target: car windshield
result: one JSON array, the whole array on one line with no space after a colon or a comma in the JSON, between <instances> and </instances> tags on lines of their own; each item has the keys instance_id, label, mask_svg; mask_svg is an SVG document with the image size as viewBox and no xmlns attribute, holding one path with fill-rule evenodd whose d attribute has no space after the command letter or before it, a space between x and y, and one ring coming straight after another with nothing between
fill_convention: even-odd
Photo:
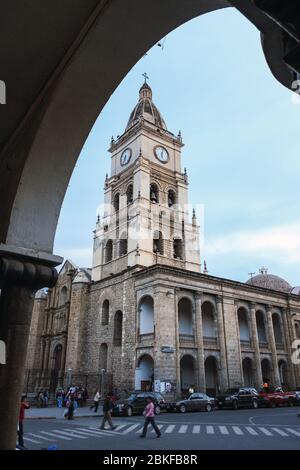
<instances>
[{"instance_id":1,"label":"car windshield","mask_svg":"<svg viewBox=\"0 0 300 470\"><path fill-rule=\"evenodd\" d=\"M131 394L127 399L127 400L132 401L136 399L137 395L135 394Z\"/></svg>"}]
</instances>

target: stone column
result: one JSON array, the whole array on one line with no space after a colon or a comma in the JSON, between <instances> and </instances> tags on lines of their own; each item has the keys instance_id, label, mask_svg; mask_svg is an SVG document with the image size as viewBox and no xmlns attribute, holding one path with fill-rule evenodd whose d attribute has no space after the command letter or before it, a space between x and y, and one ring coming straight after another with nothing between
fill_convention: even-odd
<instances>
[{"instance_id":1,"label":"stone column","mask_svg":"<svg viewBox=\"0 0 300 470\"><path fill-rule=\"evenodd\" d=\"M5 450L14 449L16 442L16 434L21 397L23 385L25 365L33 305L35 293L40 288L54 285L58 273L53 267L61 262L61 258L57 258L59 262L52 260L47 262L40 259L33 259L22 254L9 251L5 245L2 250L0 246L0 283L1 287L0 308L0 339L6 343L6 364L0 366L0 449Z\"/></svg>"},{"instance_id":2,"label":"stone column","mask_svg":"<svg viewBox=\"0 0 300 470\"><path fill-rule=\"evenodd\" d=\"M292 342L296 339L296 333L294 330L294 326L292 318L288 322L288 311L285 307L282 310L282 315L284 335L285 343L288 354L289 380L291 381L290 386L293 389L300 384L300 369L299 365L294 365L292 362L292 355L294 351L292 348Z\"/></svg>"},{"instance_id":3,"label":"stone column","mask_svg":"<svg viewBox=\"0 0 300 470\"><path fill-rule=\"evenodd\" d=\"M274 385L276 386L280 386L281 384L278 365L277 352L275 339L273 326L272 315L272 307L271 305L267 305L267 320L268 336L269 346L271 350L272 354L273 373L273 377Z\"/></svg>"},{"instance_id":4,"label":"stone column","mask_svg":"<svg viewBox=\"0 0 300 470\"><path fill-rule=\"evenodd\" d=\"M218 334L220 350L220 386L221 392L227 390L229 386L228 382L227 365L227 358L225 341L225 337L223 317L223 309L222 307L223 299L221 296L217 296L216 300L217 304L217 316Z\"/></svg>"},{"instance_id":5,"label":"stone column","mask_svg":"<svg viewBox=\"0 0 300 470\"><path fill-rule=\"evenodd\" d=\"M250 304L250 311L251 329L252 343L254 350L255 363L256 375L255 386L256 388L260 388L262 384L262 375L261 364L260 353L258 336L257 332L256 317L256 304L252 302Z\"/></svg>"},{"instance_id":6,"label":"stone column","mask_svg":"<svg viewBox=\"0 0 300 470\"><path fill-rule=\"evenodd\" d=\"M196 341L198 353L198 384L199 390L205 392L206 390L205 366L204 353L203 333L202 316L202 312L201 308L202 302L202 293L195 293L195 325Z\"/></svg>"},{"instance_id":7,"label":"stone column","mask_svg":"<svg viewBox=\"0 0 300 470\"><path fill-rule=\"evenodd\" d=\"M179 330L178 309L178 292L175 288L174 301L175 323L175 343L176 365L176 396L179 398L181 395L181 387L180 366L180 351Z\"/></svg>"}]
</instances>

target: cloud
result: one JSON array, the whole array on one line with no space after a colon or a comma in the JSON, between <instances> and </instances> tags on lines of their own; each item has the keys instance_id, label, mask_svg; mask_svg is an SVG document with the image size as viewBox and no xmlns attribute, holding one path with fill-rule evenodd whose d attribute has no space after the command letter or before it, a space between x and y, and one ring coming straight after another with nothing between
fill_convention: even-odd
<instances>
[{"instance_id":1,"label":"cloud","mask_svg":"<svg viewBox=\"0 0 300 470\"><path fill-rule=\"evenodd\" d=\"M260 256L264 258L274 259L275 257L283 263L292 264L300 262L300 219L292 223L279 226L265 227L256 230L235 232L222 237L213 237L204 239L202 248L205 253L205 256L212 255L212 256L232 253L236 254L239 253L248 255Z\"/></svg>"}]
</instances>

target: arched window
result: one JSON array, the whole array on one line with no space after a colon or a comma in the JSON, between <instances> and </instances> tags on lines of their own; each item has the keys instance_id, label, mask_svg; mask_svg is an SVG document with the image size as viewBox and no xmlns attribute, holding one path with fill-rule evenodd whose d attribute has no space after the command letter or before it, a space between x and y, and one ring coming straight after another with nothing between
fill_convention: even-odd
<instances>
[{"instance_id":1,"label":"arched window","mask_svg":"<svg viewBox=\"0 0 300 470\"><path fill-rule=\"evenodd\" d=\"M202 305L201 309L202 311L202 316L203 334L204 338L216 338L217 334L215 325L214 316L214 308L212 303L207 301L205 301Z\"/></svg>"},{"instance_id":2,"label":"arched window","mask_svg":"<svg viewBox=\"0 0 300 470\"><path fill-rule=\"evenodd\" d=\"M117 311L114 318L114 325L113 338L113 342L114 346L122 346L122 329L123 319L123 315L121 311Z\"/></svg>"},{"instance_id":3,"label":"arched window","mask_svg":"<svg viewBox=\"0 0 300 470\"><path fill-rule=\"evenodd\" d=\"M205 373L206 391L207 395L215 397L217 395L218 391L218 368L216 358L212 356L210 356L206 358L205 363Z\"/></svg>"},{"instance_id":4,"label":"arched window","mask_svg":"<svg viewBox=\"0 0 300 470\"><path fill-rule=\"evenodd\" d=\"M267 343L266 328L265 329L264 313L261 311L257 311L256 314L256 321L258 338L260 343Z\"/></svg>"},{"instance_id":5,"label":"arched window","mask_svg":"<svg viewBox=\"0 0 300 470\"><path fill-rule=\"evenodd\" d=\"M182 298L178 303L178 318L179 334L182 335L189 335L189 336L193 335L193 313L192 315L193 310L191 301L187 298Z\"/></svg>"},{"instance_id":6,"label":"arched window","mask_svg":"<svg viewBox=\"0 0 300 470\"><path fill-rule=\"evenodd\" d=\"M156 231L154 232L153 241L153 252L157 254L162 255L164 254L164 245L162 233L160 231Z\"/></svg>"},{"instance_id":7,"label":"arched window","mask_svg":"<svg viewBox=\"0 0 300 470\"><path fill-rule=\"evenodd\" d=\"M134 185L130 184L127 189L126 194L127 200L127 204L131 204L133 201L133 186Z\"/></svg>"},{"instance_id":8,"label":"arched window","mask_svg":"<svg viewBox=\"0 0 300 470\"><path fill-rule=\"evenodd\" d=\"M100 347L99 356L99 367L100 371L103 370L107 371L107 365L108 351L108 347L106 343L102 343Z\"/></svg>"},{"instance_id":9,"label":"arched window","mask_svg":"<svg viewBox=\"0 0 300 470\"><path fill-rule=\"evenodd\" d=\"M141 335L145 334L149 334L154 332L154 304L153 299L151 296L147 295L147 296L143 297L139 303L139 309L138 307L139 317L139 323L140 333Z\"/></svg>"},{"instance_id":10,"label":"arched window","mask_svg":"<svg viewBox=\"0 0 300 470\"><path fill-rule=\"evenodd\" d=\"M113 202L113 204L115 212L118 212L119 210L120 196L118 192L117 194L115 194Z\"/></svg>"},{"instance_id":11,"label":"arched window","mask_svg":"<svg viewBox=\"0 0 300 470\"><path fill-rule=\"evenodd\" d=\"M173 207L176 203L176 194L174 190L170 189L168 192L168 206L169 208Z\"/></svg>"},{"instance_id":12,"label":"arched window","mask_svg":"<svg viewBox=\"0 0 300 470\"><path fill-rule=\"evenodd\" d=\"M103 301L102 308L102 322L101 320L102 325L108 325L109 321L109 302L107 299Z\"/></svg>"},{"instance_id":13,"label":"arched window","mask_svg":"<svg viewBox=\"0 0 300 470\"><path fill-rule=\"evenodd\" d=\"M113 250L113 243L111 239L109 239L106 244L105 251L105 262L110 262L112 260Z\"/></svg>"},{"instance_id":14,"label":"arched window","mask_svg":"<svg viewBox=\"0 0 300 470\"><path fill-rule=\"evenodd\" d=\"M261 362L261 366L263 382L266 382L270 384L272 383L272 370L270 362L267 358L263 358Z\"/></svg>"},{"instance_id":15,"label":"arched window","mask_svg":"<svg viewBox=\"0 0 300 470\"><path fill-rule=\"evenodd\" d=\"M67 297L68 291L66 286L63 286L61 290L60 289L59 298L59 306L64 306L67 301Z\"/></svg>"},{"instance_id":16,"label":"arched window","mask_svg":"<svg viewBox=\"0 0 300 470\"><path fill-rule=\"evenodd\" d=\"M238 310L238 320L240 337L240 341L243 342L243 341L248 342L250 341L250 332L249 328L247 312L245 308L241 307Z\"/></svg>"},{"instance_id":17,"label":"arched window","mask_svg":"<svg viewBox=\"0 0 300 470\"><path fill-rule=\"evenodd\" d=\"M159 193L158 186L154 183L153 182L150 186L150 198L151 202L155 203L159 203Z\"/></svg>"},{"instance_id":18,"label":"arched window","mask_svg":"<svg viewBox=\"0 0 300 470\"><path fill-rule=\"evenodd\" d=\"M175 238L173 242L173 255L175 259L183 259L183 241L179 238Z\"/></svg>"},{"instance_id":19,"label":"arched window","mask_svg":"<svg viewBox=\"0 0 300 470\"><path fill-rule=\"evenodd\" d=\"M127 240L127 238L121 238L119 242L119 256L123 256L123 255L127 254L128 245Z\"/></svg>"},{"instance_id":20,"label":"arched window","mask_svg":"<svg viewBox=\"0 0 300 470\"><path fill-rule=\"evenodd\" d=\"M243 377L244 381L243 385L246 387L253 387L254 385L254 378L253 367L253 363L251 359L247 357L243 359L242 363Z\"/></svg>"},{"instance_id":21,"label":"arched window","mask_svg":"<svg viewBox=\"0 0 300 470\"><path fill-rule=\"evenodd\" d=\"M279 315L276 313L275 312L272 316L272 320L273 326L274 336L276 345L280 345L283 344L283 337L280 319Z\"/></svg>"}]
</instances>

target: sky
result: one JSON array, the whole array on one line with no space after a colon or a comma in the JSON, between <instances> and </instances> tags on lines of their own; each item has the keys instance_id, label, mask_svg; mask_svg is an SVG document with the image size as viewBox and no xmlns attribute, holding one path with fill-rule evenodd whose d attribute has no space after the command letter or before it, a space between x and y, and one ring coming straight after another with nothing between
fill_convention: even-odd
<instances>
[{"instance_id":1,"label":"sky","mask_svg":"<svg viewBox=\"0 0 300 470\"><path fill-rule=\"evenodd\" d=\"M147 72L153 93L153 100L163 116L170 131L177 134L180 129L183 139L182 166L187 168L189 179L189 202L194 205L203 204L205 217L201 224L201 261L206 260L209 274L245 282L251 273L258 273L259 267L266 266L270 273L283 277L293 286L300 285L300 217L299 210L300 188L299 182L300 168L299 150L300 146L299 118L300 106L293 102L292 93L275 80L268 67L261 48L259 31L235 9L225 9L196 18L167 35L163 49L156 45L132 68L111 97L99 116L83 148L71 179L61 212L55 242L54 253L68 259L85 268L92 265L93 232L96 221L97 208L103 201L104 174L110 174L110 155L108 149L111 137L123 134L131 111L137 102L139 89L143 81L142 73Z\"/></svg>"}]
</instances>

